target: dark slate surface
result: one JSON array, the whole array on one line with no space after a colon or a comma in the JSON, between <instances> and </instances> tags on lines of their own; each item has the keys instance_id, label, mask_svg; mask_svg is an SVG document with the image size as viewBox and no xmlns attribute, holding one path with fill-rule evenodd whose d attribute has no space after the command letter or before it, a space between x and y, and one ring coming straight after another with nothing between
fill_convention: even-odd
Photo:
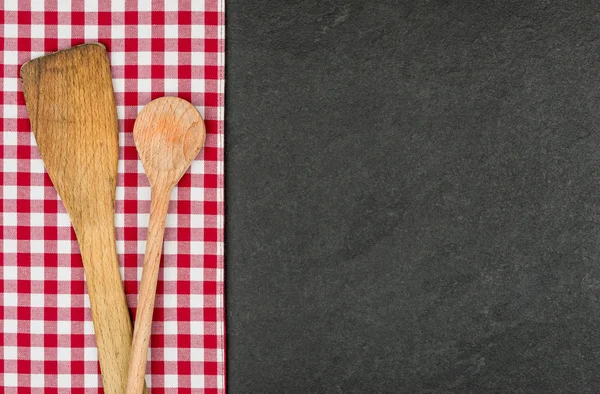
<instances>
[{"instance_id":1,"label":"dark slate surface","mask_svg":"<svg viewBox=\"0 0 600 394\"><path fill-rule=\"evenodd\" d=\"M600 385L600 5L592 1L253 1L227 0L226 226L227 352L228 393L599 393Z\"/></svg>"}]
</instances>

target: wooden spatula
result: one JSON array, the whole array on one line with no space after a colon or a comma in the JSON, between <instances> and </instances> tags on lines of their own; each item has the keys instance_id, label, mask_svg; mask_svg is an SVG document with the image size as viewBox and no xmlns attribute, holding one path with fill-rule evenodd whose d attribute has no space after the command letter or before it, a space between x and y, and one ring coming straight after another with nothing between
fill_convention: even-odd
<instances>
[{"instance_id":1,"label":"wooden spatula","mask_svg":"<svg viewBox=\"0 0 600 394\"><path fill-rule=\"evenodd\" d=\"M38 147L48 173L70 216L80 247L90 300L104 390L108 394L121 394L125 392L132 337L132 326L119 269L115 243L114 210L118 156L118 123L108 57L104 46L99 44L86 44L31 60L22 66L21 75L27 108Z\"/></svg>"}]
</instances>

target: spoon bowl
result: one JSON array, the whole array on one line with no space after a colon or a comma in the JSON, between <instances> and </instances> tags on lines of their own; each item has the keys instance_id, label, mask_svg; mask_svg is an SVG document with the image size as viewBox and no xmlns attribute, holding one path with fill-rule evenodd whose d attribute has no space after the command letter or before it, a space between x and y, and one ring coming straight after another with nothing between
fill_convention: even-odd
<instances>
[{"instance_id":1,"label":"spoon bowl","mask_svg":"<svg viewBox=\"0 0 600 394\"><path fill-rule=\"evenodd\" d=\"M175 185L184 174L200 151L205 141L205 131L203 119L195 107L185 100L175 97L163 97L152 101L143 108L135 122L134 131L135 144L151 186Z\"/></svg>"}]
</instances>

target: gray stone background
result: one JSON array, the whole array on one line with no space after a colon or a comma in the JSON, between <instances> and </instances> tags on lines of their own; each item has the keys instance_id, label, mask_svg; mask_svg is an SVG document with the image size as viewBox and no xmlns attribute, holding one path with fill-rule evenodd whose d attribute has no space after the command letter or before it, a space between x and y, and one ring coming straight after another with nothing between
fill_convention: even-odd
<instances>
[{"instance_id":1,"label":"gray stone background","mask_svg":"<svg viewBox=\"0 0 600 394\"><path fill-rule=\"evenodd\" d=\"M593 1L366 1L253 1L227 0L226 185L227 385L230 393L600 393L600 5Z\"/></svg>"}]
</instances>

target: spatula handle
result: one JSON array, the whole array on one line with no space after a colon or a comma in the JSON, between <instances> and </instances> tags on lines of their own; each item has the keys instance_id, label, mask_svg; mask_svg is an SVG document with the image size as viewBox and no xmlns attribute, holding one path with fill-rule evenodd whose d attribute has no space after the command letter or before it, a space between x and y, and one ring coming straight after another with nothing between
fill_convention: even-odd
<instances>
[{"instance_id":1,"label":"spatula handle","mask_svg":"<svg viewBox=\"0 0 600 394\"><path fill-rule=\"evenodd\" d=\"M112 222L91 228L79 229L77 234L84 266L93 321L104 390L105 394L122 394L126 386L132 334L132 325L121 278L115 244L114 226Z\"/></svg>"},{"instance_id":2,"label":"spatula handle","mask_svg":"<svg viewBox=\"0 0 600 394\"><path fill-rule=\"evenodd\" d=\"M137 394L142 393L146 368L147 354L151 332L152 321L160 261L162 251L165 227L171 189L159 189L153 188L152 193L149 225L147 234L146 249L135 320L132 346L127 387L127 394Z\"/></svg>"}]
</instances>

